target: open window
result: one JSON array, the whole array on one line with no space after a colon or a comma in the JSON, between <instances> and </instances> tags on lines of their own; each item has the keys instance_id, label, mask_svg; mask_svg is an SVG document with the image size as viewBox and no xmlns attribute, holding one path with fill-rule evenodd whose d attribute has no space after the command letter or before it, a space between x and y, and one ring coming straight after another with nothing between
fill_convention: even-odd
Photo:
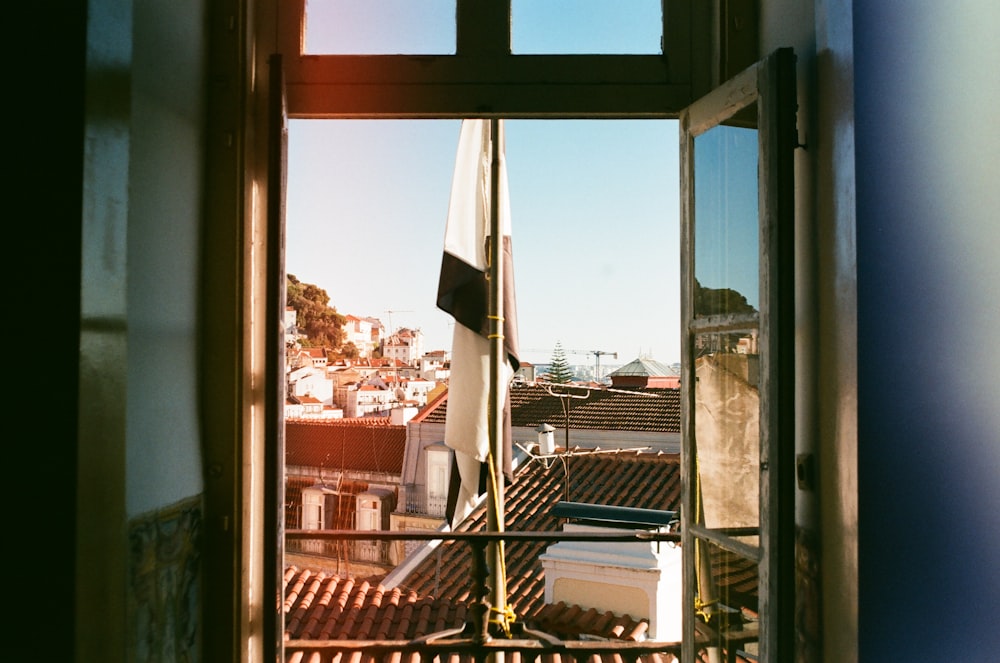
<instances>
[{"instance_id":1,"label":"open window","mask_svg":"<svg viewBox=\"0 0 1000 663\"><path fill-rule=\"evenodd\" d=\"M415 118L452 117L569 118L679 118L682 180L682 427L685 489L682 510L684 566L683 661L696 661L702 651L718 661L744 651L763 661L793 660L794 552L792 215L792 154L795 147L794 54L782 49L692 103L693 96L711 87L700 63L710 59L706 9L685 0L663 2L662 55L511 55L508 13L494 8L504 3L458 2L456 54L413 57L394 55L302 55L301 42L305 1L297 0L279 6L277 39L284 63L276 63L270 77L285 83L288 116L294 118ZM267 571L280 571L282 551L281 410L275 391L266 416L273 443L266 444L265 540L274 543L262 563ZM268 284L283 284L283 111L276 105L273 138L269 199L272 209ZM281 616L266 609L265 650L281 651ZM283 310L282 290L274 289L268 300L273 319ZM280 592L279 574L265 581L264 595ZM269 370L268 383L279 384L277 364ZM277 82L270 93L277 99L283 86ZM280 348L277 330L268 347Z\"/></svg>"},{"instance_id":2,"label":"open window","mask_svg":"<svg viewBox=\"0 0 1000 663\"><path fill-rule=\"evenodd\" d=\"M682 507L684 562L684 660L692 661L703 651L712 660L732 660L742 652L762 661L792 660L794 552L793 301L792 278L793 154L796 144L794 54L784 48L746 70L690 106L681 114L682 234L682 450L685 492Z\"/></svg>"}]
</instances>

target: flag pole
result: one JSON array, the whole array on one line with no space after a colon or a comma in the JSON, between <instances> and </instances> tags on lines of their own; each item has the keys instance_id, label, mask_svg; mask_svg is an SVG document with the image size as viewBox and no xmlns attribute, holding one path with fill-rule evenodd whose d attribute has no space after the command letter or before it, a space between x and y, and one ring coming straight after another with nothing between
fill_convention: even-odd
<instances>
[{"instance_id":1,"label":"flag pole","mask_svg":"<svg viewBox=\"0 0 1000 663\"><path fill-rule=\"evenodd\" d=\"M489 269L489 287L490 395L488 412L489 438L491 453L491 480L488 487L488 501L487 530L493 532L504 532L505 481L504 477L503 412L502 401L504 394L500 384L503 374L504 357L503 262L503 230L500 215L500 182L501 170L500 155L502 144L501 121L495 118L490 120L491 162ZM505 619L506 609L506 584L503 541L490 543L491 591L490 603L501 619Z\"/></svg>"}]
</instances>

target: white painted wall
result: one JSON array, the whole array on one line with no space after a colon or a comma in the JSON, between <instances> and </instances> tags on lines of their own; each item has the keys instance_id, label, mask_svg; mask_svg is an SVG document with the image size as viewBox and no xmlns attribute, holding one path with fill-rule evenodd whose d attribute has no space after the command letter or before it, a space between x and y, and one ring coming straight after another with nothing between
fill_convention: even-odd
<instances>
[{"instance_id":1,"label":"white painted wall","mask_svg":"<svg viewBox=\"0 0 1000 663\"><path fill-rule=\"evenodd\" d=\"M134 2L131 122L127 247L128 276L126 286L128 330L127 399L127 513L131 517L203 492L198 403L198 332L199 240L203 201L204 44L205 38L202 16L191 3L178 4L167 0Z\"/></svg>"}]
</instances>

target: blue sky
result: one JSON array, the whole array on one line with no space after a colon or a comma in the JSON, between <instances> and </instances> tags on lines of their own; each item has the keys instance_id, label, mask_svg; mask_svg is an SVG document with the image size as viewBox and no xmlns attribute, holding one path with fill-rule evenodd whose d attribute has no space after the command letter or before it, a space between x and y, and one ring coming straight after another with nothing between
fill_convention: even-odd
<instances>
[{"instance_id":1,"label":"blue sky","mask_svg":"<svg viewBox=\"0 0 1000 663\"><path fill-rule=\"evenodd\" d=\"M666 363L679 361L679 264L678 139L676 122L663 120L507 120L506 147L512 214L512 230L522 359L538 363L546 362L559 341L574 363L594 365L590 351L618 352L618 362L602 357L602 367L644 355ZM459 120L293 120L289 125L286 269L300 279L323 287L340 313L378 317L387 324L420 328L425 336L425 349L451 349L451 317L434 307L452 173L460 126ZM557 43L517 30L517 24L536 26L538 35L553 34L543 26L552 14L527 14L525 8L579 7L579 2L545 1L522 5L514 0L514 52L520 40L524 52L573 51L573 44ZM620 52L626 43L658 44L658 27L653 40L639 28L650 21L615 26L597 47ZM383 17L353 17L349 19L385 27L378 34L393 33ZM417 52L430 47L402 45L399 52ZM315 1L310 3L310 26L323 15L313 14ZM441 0L424 0L430 6L450 4ZM658 21L659 1L637 3L655 6ZM343 49L363 52L363 45Z\"/></svg>"},{"instance_id":2,"label":"blue sky","mask_svg":"<svg viewBox=\"0 0 1000 663\"><path fill-rule=\"evenodd\" d=\"M305 51L309 53L359 54L455 54L455 0L307 0L307 25ZM661 0L511 0L511 52L517 54L586 53L661 53Z\"/></svg>"}]
</instances>

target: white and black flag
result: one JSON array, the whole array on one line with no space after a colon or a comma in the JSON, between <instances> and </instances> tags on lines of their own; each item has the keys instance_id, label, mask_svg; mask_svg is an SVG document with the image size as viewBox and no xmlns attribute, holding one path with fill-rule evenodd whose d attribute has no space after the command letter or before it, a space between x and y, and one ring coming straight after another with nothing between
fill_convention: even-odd
<instances>
[{"instance_id":1,"label":"white and black flag","mask_svg":"<svg viewBox=\"0 0 1000 663\"><path fill-rule=\"evenodd\" d=\"M437 300L437 306L455 318L444 443L455 451L448 501L447 517L453 527L468 515L487 486L490 444L488 414L490 394L490 342L488 256L491 214L491 176L492 142L489 120L465 119L462 123L450 198ZM502 393L504 426L502 472L507 481L511 481L510 382L519 365L511 244L510 208L502 136L498 142L500 171L497 201L502 238L503 273L503 330L504 372L497 387Z\"/></svg>"}]
</instances>

